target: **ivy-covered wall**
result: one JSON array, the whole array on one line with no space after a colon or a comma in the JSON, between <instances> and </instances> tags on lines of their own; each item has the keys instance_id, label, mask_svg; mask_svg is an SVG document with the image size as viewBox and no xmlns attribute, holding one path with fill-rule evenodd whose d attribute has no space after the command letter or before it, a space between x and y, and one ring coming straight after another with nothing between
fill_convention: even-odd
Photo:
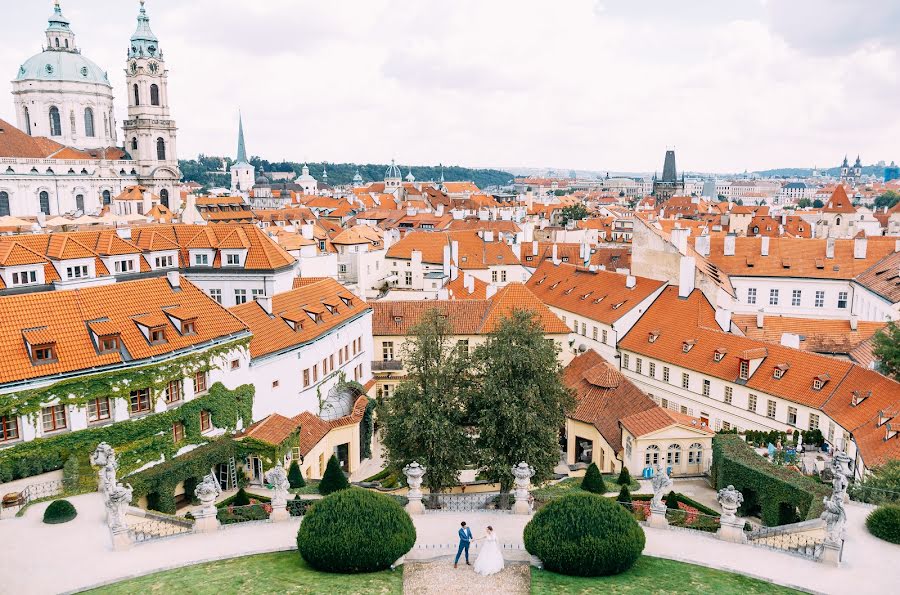
<instances>
[{"instance_id":1,"label":"ivy-covered wall","mask_svg":"<svg viewBox=\"0 0 900 595\"><path fill-rule=\"evenodd\" d=\"M732 485L744 495L743 513L759 507L761 519L766 526L774 526L818 517L822 510L822 499L832 491L826 486L789 468L773 464L759 455L741 437L731 434L717 434L713 440L713 459L711 471L716 490Z\"/></svg>"},{"instance_id":2,"label":"ivy-covered wall","mask_svg":"<svg viewBox=\"0 0 900 595\"><path fill-rule=\"evenodd\" d=\"M184 355L168 361L88 375L82 375L41 388L18 391L0 395L0 415L20 416L29 415L35 417L44 405L51 403L82 406L97 398L129 398L130 391L147 388L151 389L151 394L159 395L170 381L193 377L197 372L205 372L217 367L215 362L219 357L239 348L246 348L249 344L249 338L244 338L219 345L203 351Z\"/></svg>"},{"instance_id":3,"label":"ivy-covered wall","mask_svg":"<svg viewBox=\"0 0 900 595\"><path fill-rule=\"evenodd\" d=\"M100 442L106 442L116 449L120 466L120 476L162 456L168 459L181 447L207 440L200 434L200 411L209 411L213 426L234 431L240 421L244 428L251 424L254 389L253 385L242 385L231 391L218 382L210 387L208 393L162 413L153 413L141 418L38 439L0 450L0 483L62 468L67 458L72 455L81 460L88 458ZM184 423L184 439L178 443L173 442L172 427L177 422Z\"/></svg>"}]
</instances>

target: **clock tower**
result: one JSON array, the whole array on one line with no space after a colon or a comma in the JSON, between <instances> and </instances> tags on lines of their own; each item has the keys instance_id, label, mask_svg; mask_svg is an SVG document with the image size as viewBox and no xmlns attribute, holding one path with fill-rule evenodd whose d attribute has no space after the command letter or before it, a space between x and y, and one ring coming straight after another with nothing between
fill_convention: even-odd
<instances>
[{"instance_id":1,"label":"clock tower","mask_svg":"<svg viewBox=\"0 0 900 595\"><path fill-rule=\"evenodd\" d=\"M167 89L168 73L158 40L150 28L143 0L141 0L136 30L130 41L126 69L126 84L128 100L128 116L124 123L125 148L135 162L140 184L159 197L162 204L174 210L179 208L180 198L175 187L181 178L176 151L176 125L170 114Z\"/></svg>"}]
</instances>

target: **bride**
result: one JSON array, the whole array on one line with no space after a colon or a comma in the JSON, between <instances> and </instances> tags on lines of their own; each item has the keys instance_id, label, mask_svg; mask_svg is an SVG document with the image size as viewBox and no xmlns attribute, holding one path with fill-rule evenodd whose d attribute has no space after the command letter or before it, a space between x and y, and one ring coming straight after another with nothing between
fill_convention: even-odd
<instances>
[{"instance_id":1,"label":"bride","mask_svg":"<svg viewBox=\"0 0 900 595\"><path fill-rule=\"evenodd\" d=\"M491 526L488 526L486 535L478 540L485 540L474 565L474 570L478 575L486 576L494 574L501 571L504 567L504 561L496 535Z\"/></svg>"}]
</instances>

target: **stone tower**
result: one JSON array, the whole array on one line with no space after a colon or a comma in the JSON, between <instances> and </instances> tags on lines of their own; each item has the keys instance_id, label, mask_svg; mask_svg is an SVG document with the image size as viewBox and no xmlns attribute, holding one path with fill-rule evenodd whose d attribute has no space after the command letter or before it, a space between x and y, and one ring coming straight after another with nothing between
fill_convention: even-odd
<instances>
[{"instance_id":1,"label":"stone tower","mask_svg":"<svg viewBox=\"0 0 900 595\"><path fill-rule=\"evenodd\" d=\"M255 169L249 162L246 152L243 127L242 124L242 118L239 114L239 128L237 154L236 160L232 165L230 169L231 181L231 189L233 193L241 193L246 194L253 187L255 178Z\"/></svg>"},{"instance_id":2,"label":"stone tower","mask_svg":"<svg viewBox=\"0 0 900 595\"><path fill-rule=\"evenodd\" d=\"M684 190L684 178L679 180L677 174L674 150L667 150L665 156L662 178L657 178L654 174L653 183L653 194L656 198L657 203L660 204L675 196L683 194Z\"/></svg>"}]
</instances>

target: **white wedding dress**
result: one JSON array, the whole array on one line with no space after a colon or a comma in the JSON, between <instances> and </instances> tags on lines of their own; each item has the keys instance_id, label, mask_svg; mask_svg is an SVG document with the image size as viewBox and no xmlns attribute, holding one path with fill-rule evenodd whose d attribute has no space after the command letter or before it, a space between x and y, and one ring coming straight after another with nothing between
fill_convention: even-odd
<instances>
[{"instance_id":1,"label":"white wedding dress","mask_svg":"<svg viewBox=\"0 0 900 595\"><path fill-rule=\"evenodd\" d=\"M489 533L485 539L474 565L474 572L480 575L487 576L500 572L504 567L504 561L499 544L495 533Z\"/></svg>"}]
</instances>

